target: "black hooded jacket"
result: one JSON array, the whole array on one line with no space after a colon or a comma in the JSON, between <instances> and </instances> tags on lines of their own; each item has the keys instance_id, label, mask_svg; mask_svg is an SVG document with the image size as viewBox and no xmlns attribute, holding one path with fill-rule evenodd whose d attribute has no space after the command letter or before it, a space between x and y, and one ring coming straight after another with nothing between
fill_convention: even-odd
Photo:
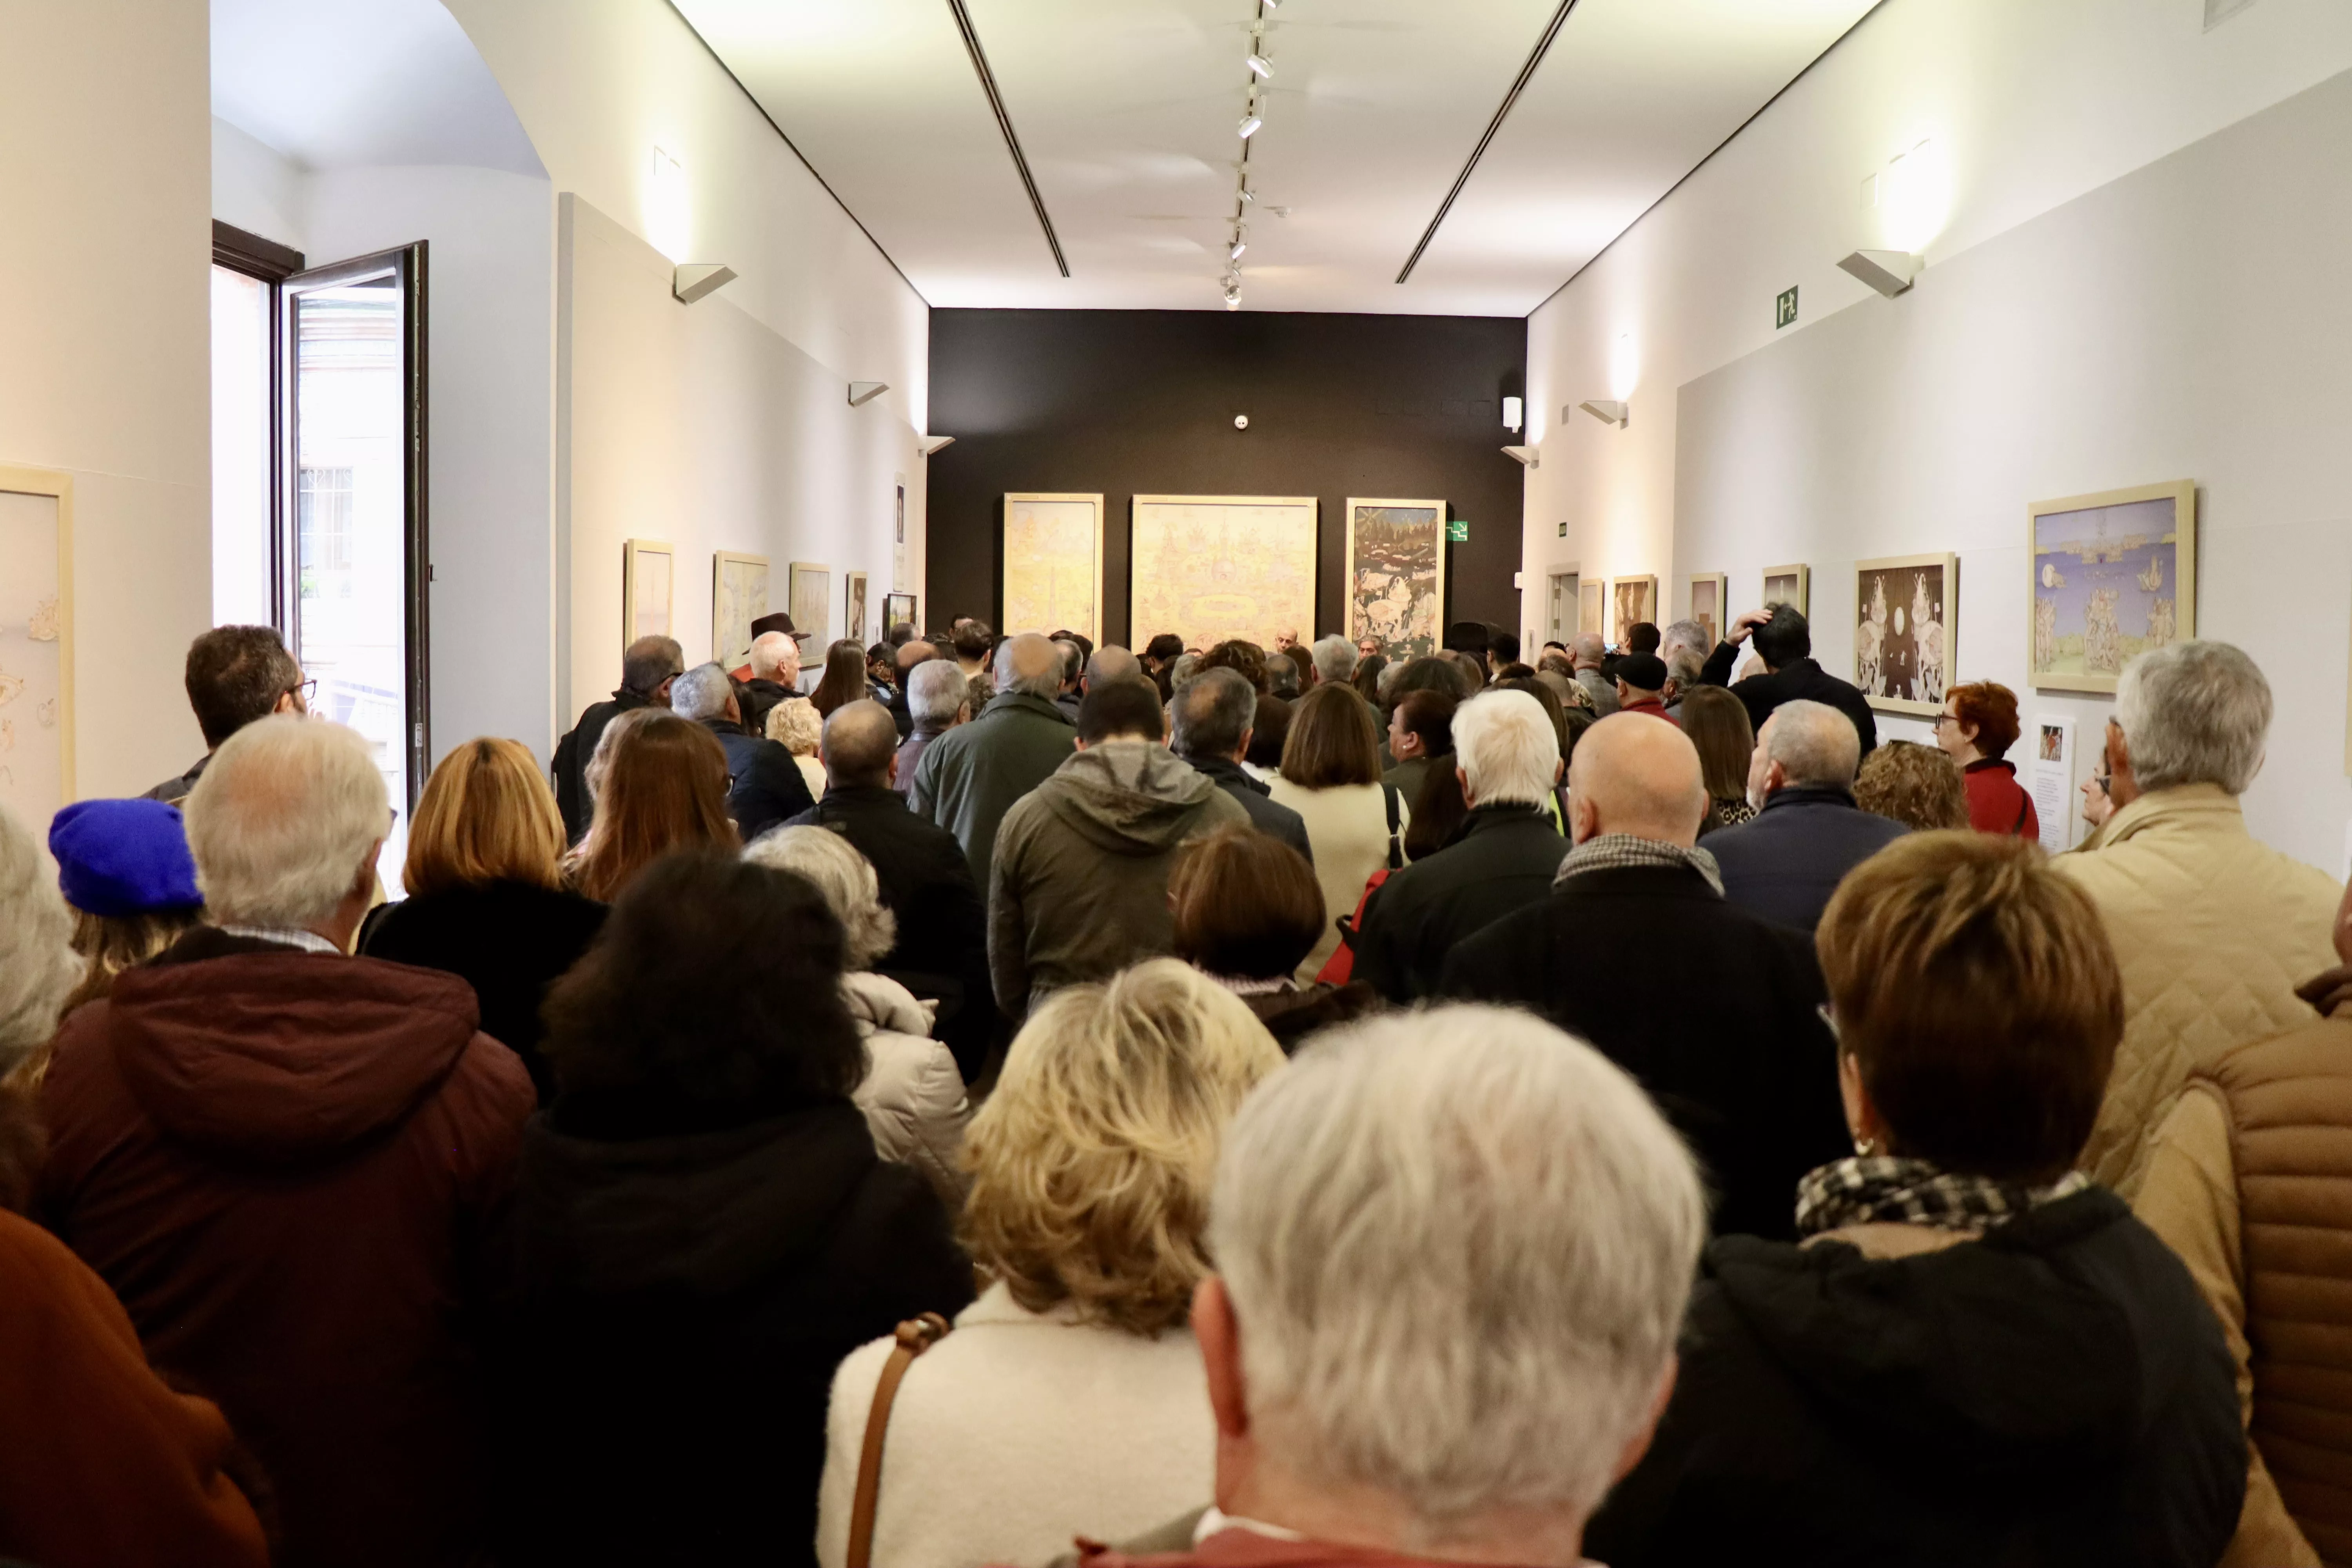
<instances>
[{"instance_id":1,"label":"black hooded jacket","mask_svg":"<svg viewBox=\"0 0 2352 1568\"><path fill-rule=\"evenodd\" d=\"M2109 1192L2095 1187L2013 1219L1979 1239L1914 1256L1874 1259L1838 1240L1801 1247L1738 1236L1712 1243L1690 1314L1677 1388L1650 1450L1588 1527L1584 1551L1616 1568L1777 1562L1824 1568L1927 1564L1970 1568L2210 1568L2236 1530L2247 1467L2231 1363L2217 1325L2179 1260Z\"/></svg>"}]
</instances>

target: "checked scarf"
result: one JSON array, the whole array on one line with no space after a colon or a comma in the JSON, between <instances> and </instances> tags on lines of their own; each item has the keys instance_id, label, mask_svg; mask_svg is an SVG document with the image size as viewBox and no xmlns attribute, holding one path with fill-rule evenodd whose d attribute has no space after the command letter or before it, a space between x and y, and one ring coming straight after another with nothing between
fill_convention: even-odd
<instances>
[{"instance_id":1,"label":"checked scarf","mask_svg":"<svg viewBox=\"0 0 2352 1568\"><path fill-rule=\"evenodd\" d=\"M1862 1223L1909 1223L1942 1229L1977 1232L1990 1229L2029 1210L2079 1192L2089 1184L2087 1176L2074 1171L2052 1184L2037 1187L1985 1177L1948 1173L1928 1161L1894 1156L1854 1156L1818 1167L1799 1181L1795 1220L1801 1236L1811 1236Z\"/></svg>"}]
</instances>

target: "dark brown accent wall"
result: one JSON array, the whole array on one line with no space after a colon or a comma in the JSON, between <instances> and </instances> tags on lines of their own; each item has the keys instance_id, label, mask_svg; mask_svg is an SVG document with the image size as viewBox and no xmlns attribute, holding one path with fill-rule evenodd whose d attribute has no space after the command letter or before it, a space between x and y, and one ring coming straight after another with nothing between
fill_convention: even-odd
<instances>
[{"instance_id":1,"label":"dark brown accent wall","mask_svg":"<svg viewBox=\"0 0 2352 1568\"><path fill-rule=\"evenodd\" d=\"M929 461L929 574L922 619L937 628L967 613L1000 626L1002 496L1010 491L1102 492L1106 499L1105 640L1124 644L1158 629L1129 626L1129 501L1134 494L1315 495L1320 498L1317 632L1340 631L1347 497L1443 498L1470 525L1467 542L1449 547L1449 617L1518 627L1523 469L1500 448L1521 439L1501 426L1500 398L1524 393L1526 324L1523 319L1213 311L992 310L940 309L930 313L929 431L957 440Z\"/></svg>"}]
</instances>

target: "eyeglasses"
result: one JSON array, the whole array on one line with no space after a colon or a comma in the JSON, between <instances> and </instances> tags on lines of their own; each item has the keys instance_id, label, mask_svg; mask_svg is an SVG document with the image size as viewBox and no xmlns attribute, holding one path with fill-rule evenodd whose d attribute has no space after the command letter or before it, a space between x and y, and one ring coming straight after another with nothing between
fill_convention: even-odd
<instances>
[{"instance_id":1,"label":"eyeglasses","mask_svg":"<svg viewBox=\"0 0 2352 1568\"><path fill-rule=\"evenodd\" d=\"M1932 727L1938 731L1947 724L1958 725L1961 721L1958 716L1951 713L1939 713L1936 718Z\"/></svg>"},{"instance_id":2,"label":"eyeglasses","mask_svg":"<svg viewBox=\"0 0 2352 1568\"><path fill-rule=\"evenodd\" d=\"M316 678L305 679L288 689L288 694L297 696L307 709L315 699L319 682Z\"/></svg>"},{"instance_id":3,"label":"eyeglasses","mask_svg":"<svg viewBox=\"0 0 2352 1568\"><path fill-rule=\"evenodd\" d=\"M1833 1041L1842 1043L1842 1037L1829 1003L1818 1004L1815 1009L1817 1015L1830 1033Z\"/></svg>"}]
</instances>

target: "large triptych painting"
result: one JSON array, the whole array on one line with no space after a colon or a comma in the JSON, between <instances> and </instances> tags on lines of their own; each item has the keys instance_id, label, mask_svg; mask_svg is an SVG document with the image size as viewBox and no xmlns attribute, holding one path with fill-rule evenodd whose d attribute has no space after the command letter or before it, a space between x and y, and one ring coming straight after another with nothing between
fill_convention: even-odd
<instances>
[{"instance_id":1,"label":"large triptych painting","mask_svg":"<svg viewBox=\"0 0 2352 1568\"><path fill-rule=\"evenodd\" d=\"M1924 716L1940 712L1951 672L1957 662L1957 556L1946 552L1857 562L1853 683L1876 709Z\"/></svg>"},{"instance_id":2,"label":"large triptych painting","mask_svg":"<svg viewBox=\"0 0 2352 1568\"><path fill-rule=\"evenodd\" d=\"M1445 501L1349 499L1346 551L1349 582L1343 628L1352 642L1372 637L1391 661L1398 661L1435 652L1441 646L1445 597Z\"/></svg>"},{"instance_id":3,"label":"large triptych painting","mask_svg":"<svg viewBox=\"0 0 2352 1568\"><path fill-rule=\"evenodd\" d=\"M44 842L52 815L73 797L71 553L71 482L63 473L0 467L0 802Z\"/></svg>"},{"instance_id":4,"label":"large triptych painting","mask_svg":"<svg viewBox=\"0 0 2352 1568\"><path fill-rule=\"evenodd\" d=\"M1103 581L1103 498L1100 494L1009 493L1003 500L1003 590L999 629L1006 635L1070 629L1100 642Z\"/></svg>"},{"instance_id":5,"label":"large triptych painting","mask_svg":"<svg viewBox=\"0 0 2352 1568\"><path fill-rule=\"evenodd\" d=\"M2036 689L2114 693L2124 665L2141 651L2195 636L2195 496L2193 481L2183 481L2032 504L2029 510L2032 571L2030 671Z\"/></svg>"},{"instance_id":6,"label":"large triptych painting","mask_svg":"<svg viewBox=\"0 0 2352 1568\"><path fill-rule=\"evenodd\" d=\"M1314 497L1138 496L1132 501L1130 638L1139 647L1159 633L1173 632L1190 647L1203 648L1227 638L1244 638L1270 649L1282 634L1311 638L1315 619L1318 500Z\"/></svg>"}]
</instances>

